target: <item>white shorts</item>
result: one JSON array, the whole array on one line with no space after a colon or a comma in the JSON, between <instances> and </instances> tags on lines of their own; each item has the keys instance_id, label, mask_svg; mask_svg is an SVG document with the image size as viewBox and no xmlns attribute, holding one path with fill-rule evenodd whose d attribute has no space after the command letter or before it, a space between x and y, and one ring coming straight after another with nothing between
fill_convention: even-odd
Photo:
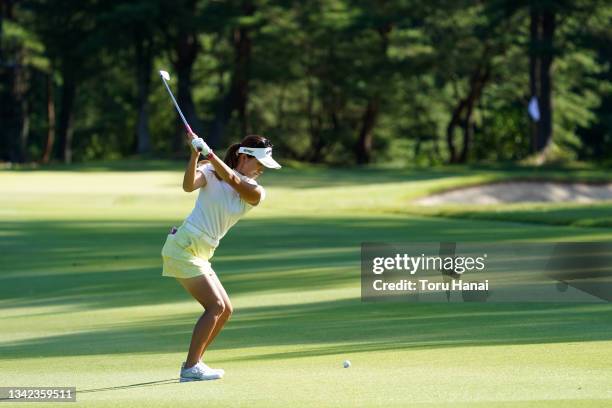
<instances>
[{"instance_id":1,"label":"white shorts","mask_svg":"<svg viewBox=\"0 0 612 408\"><path fill-rule=\"evenodd\" d=\"M194 233L183 224L176 232L168 234L161 253L163 261L163 269L162 276L186 279L202 275L206 275L210 276L215 273L209 261L213 256L215 249L201 237Z\"/></svg>"}]
</instances>

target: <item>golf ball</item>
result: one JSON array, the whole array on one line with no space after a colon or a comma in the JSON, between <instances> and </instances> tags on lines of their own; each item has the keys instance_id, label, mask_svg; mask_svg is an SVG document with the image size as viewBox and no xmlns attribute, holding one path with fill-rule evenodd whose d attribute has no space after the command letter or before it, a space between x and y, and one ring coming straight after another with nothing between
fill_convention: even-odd
<instances>
[{"instance_id":1,"label":"golf ball","mask_svg":"<svg viewBox=\"0 0 612 408\"><path fill-rule=\"evenodd\" d=\"M343 364L344 369L345 368L349 368L351 366L351 362L349 360L345 360Z\"/></svg>"}]
</instances>

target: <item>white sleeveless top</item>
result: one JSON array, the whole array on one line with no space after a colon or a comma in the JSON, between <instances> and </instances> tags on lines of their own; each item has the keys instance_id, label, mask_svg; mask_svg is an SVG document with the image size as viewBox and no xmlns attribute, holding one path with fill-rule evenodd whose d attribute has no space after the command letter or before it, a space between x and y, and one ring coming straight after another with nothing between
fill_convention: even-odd
<instances>
[{"instance_id":1,"label":"white sleeveless top","mask_svg":"<svg viewBox=\"0 0 612 408\"><path fill-rule=\"evenodd\" d=\"M228 183L216 178L212 164L207 163L195 169L204 175L206 179L206 185L200 189L194 208L185 221L187 228L203 233L203 237L212 247L217 247L221 239L234 224L245 214L251 210L254 206L243 200L239 195ZM234 170L241 179L255 186L259 185L256 181L241 174ZM263 189L260 202L266 197Z\"/></svg>"}]
</instances>

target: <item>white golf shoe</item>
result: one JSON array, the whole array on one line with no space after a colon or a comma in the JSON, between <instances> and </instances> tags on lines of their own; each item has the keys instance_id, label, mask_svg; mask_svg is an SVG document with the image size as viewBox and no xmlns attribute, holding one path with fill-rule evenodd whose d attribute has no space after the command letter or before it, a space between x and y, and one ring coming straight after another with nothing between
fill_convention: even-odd
<instances>
[{"instance_id":1,"label":"white golf shoe","mask_svg":"<svg viewBox=\"0 0 612 408\"><path fill-rule=\"evenodd\" d=\"M184 368L185 363L181 366L180 377L180 382L200 381L209 380L214 380L222 378L224 374L222 374L217 371L212 369L200 362L197 363L197 364L189 368Z\"/></svg>"},{"instance_id":2,"label":"white golf shoe","mask_svg":"<svg viewBox=\"0 0 612 408\"><path fill-rule=\"evenodd\" d=\"M224 369L218 368L212 368L208 366L201 360L199 360L198 364L204 366L205 369L210 370L211 370L218 373L223 377L225 373ZM181 365L181 371L184 367L185 363L184 361Z\"/></svg>"},{"instance_id":3,"label":"white golf shoe","mask_svg":"<svg viewBox=\"0 0 612 408\"><path fill-rule=\"evenodd\" d=\"M211 370L211 371L219 373L221 376L222 377L224 376L225 372L223 369L217 368L212 368L208 366L203 362L202 363L201 359L199 363L205 367L205 369Z\"/></svg>"}]
</instances>

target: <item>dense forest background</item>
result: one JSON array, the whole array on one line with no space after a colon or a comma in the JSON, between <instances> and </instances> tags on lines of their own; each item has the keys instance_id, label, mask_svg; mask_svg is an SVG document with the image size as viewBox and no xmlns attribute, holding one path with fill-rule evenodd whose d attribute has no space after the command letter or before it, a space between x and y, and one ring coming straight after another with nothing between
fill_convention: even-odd
<instances>
[{"instance_id":1,"label":"dense forest background","mask_svg":"<svg viewBox=\"0 0 612 408\"><path fill-rule=\"evenodd\" d=\"M612 2L597 0L430 0L426 1L324 0L301 1L263 0L222 1L196 0L81 0L0 0L0 162L72 162L129 157L177 157L185 152L184 132L158 74L159 69L170 71L173 90L193 129L215 148L222 148L252 132L269 136L284 159L335 164L360 164L396 161L417 165L511 161L604 161L612 159Z\"/></svg>"}]
</instances>

